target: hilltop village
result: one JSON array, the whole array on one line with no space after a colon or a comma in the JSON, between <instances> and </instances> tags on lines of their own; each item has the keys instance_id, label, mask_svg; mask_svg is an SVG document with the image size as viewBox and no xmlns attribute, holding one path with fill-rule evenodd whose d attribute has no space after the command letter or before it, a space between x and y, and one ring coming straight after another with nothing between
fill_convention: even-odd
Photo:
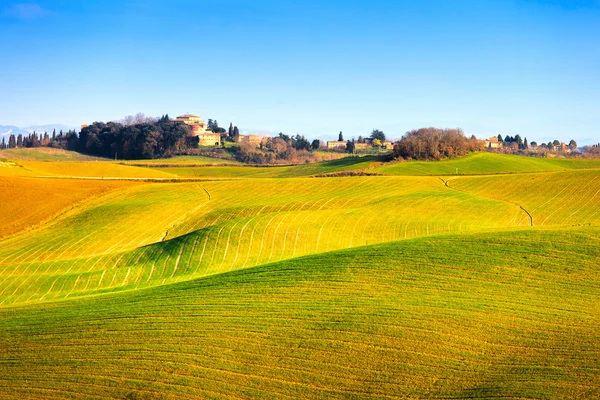
<instances>
[{"instance_id":1,"label":"hilltop village","mask_svg":"<svg viewBox=\"0 0 600 400\"><path fill-rule=\"evenodd\" d=\"M362 155L387 154L391 159L408 160L435 160L458 157L476 151L484 151L540 157L564 157L597 156L599 146L587 146L580 150L573 139L568 144L556 140L546 143L537 143L519 135L503 137L499 135L482 140L472 135L468 138L461 129L422 128L407 132L398 140L391 140L382 130L374 129L369 135L349 138L344 138L343 132L339 132L337 140L324 141L317 139L311 141L301 134L289 135L281 133L275 136L263 134L241 134L237 126L230 123L228 129L219 126L218 121L210 119L206 122L198 115L184 114L172 119L166 114L159 118L148 117L140 113L134 116L128 116L118 121L102 122L81 125L81 131L56 132L39 134L35 132L28 135L10 135L7 143L3 137L0 148L51 147L72 150L91 155L117 159L146 159L170 157L179 154L202 155L235 160L252 164L308 163L343 156L339 153Z\"/></svg>"},{"instance_id":2,"label":"hilltop village","mask_svg":"<svg viewBox=\"0 0 600 400\"><path fill-rule=\"evenodd\" d=\"M266 143L271 138L267 135L247 134L230 134L229 132L215 133L199 116L190 114L184 114L176 118L174 121L183 123L190 127L190 132L191 136L197 137L199 146L221 146L230 138L237 143L245 143L259 146ZM354 144L354 150L360 150L376 148L381 149L391 149L393 146L393 141L369 138L361 138ZM319 143L319 147L323 147L327 149L338 149L345 150L347 146L348 142L343 140L343 135L341 131L338 140L332 141L327 141L324 146L323 143ZM233 127L234 131L238 127Z\"/></svg>"}]
</instances>

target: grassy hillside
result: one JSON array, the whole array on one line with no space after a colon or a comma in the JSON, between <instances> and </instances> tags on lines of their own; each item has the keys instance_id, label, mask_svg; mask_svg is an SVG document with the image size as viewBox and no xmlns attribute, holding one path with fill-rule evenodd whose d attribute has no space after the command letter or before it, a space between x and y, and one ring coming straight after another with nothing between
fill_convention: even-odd
<instances>
[{"instance_id":1,"label":"grassy hillside","mask_svg":"<svg viewBox=\"0 0 600 400\"><path fill-rule=\"evenodd\" d=\"M160 170L182 177L216 177L239 178L275 178L304 177L335 172L361 170L371 168L384 162L386 158L383 156L365 156L361 157L345 157L337 159L315 163L292 166L221 166L189 167L160 168Z\"/></svg>"},{"instance_id":2,"label":"grassy hillside","mask_svg":"<svg viewBox=\"0 0 600 400\"><path fill-rule=\"evenodd\" d=\"M528 227L532 219L535 225L600 225L600 199L597 179L599 175L594 171L567 172L491 177L462 177L449 179L447 187L441 179L430 177L367 177L263 179L136 185L87 203L56 220L54 224L0 241L0 305L70 298L107 291L135 289L195 278L321 252L441 233Z\"/></svg>"},{"instance_id":3,"label":"grassy hillside","mask_svg":"<svg viewBox=\"0 0 600 400\"><path fill-rule=\"evenodd\" d=\"M600 171L596 170L574 171L492 177L452 178L448 180L448 186L455 189L482 197L512 202L521 206L531 213L535 224L540 225L564 225L597 224L600 220Z\"/></svg>"},{"instance_id":4,"label":"grassy hillside","mask_svg":"<svg viewBox=\"0 0 600 400\"><path fill-rule=\"evenodd\" d=\"M65 302L0 309L0 386L6 398L324 398L599 398L599 377L600 299L598 228L560 232L543 230L422 238L318 255L151 289Z\"/></svg>"},{"instance_id":5,"label":"grassy hillside","mask_svg":"<svg viewBox=\"0 0 600 400\"><path fill-rule=\"evenodd\" d=\"M48 161L86 161L103 160L103 159L91 156L89 156L76 152L56 148L42 147L36 148L20 148L0 150L0 158L4 158L12 160Z\"/></svg>"},{"instance_id":6,"label":"grassy hillside","mask_svg":"<svg viewBox=\"0 0 600 400\"><path fill-rule=\"evenodd\" d=\"M181 166L162 168L156 170L183 177L267 178L304 177L346 171L363 171L385 175L418 176L480 175L489 174L508 174L588 169L600 169L600 160L537 158L481 152L471 154L457 159L436 161L387 162L386 156L347 157L340 159L295 166L266 167L244 166L211 166L189 167Z\"/></svg>"},{"instance_id":7,"label":"grassy hillside","mask_svg":"<svg viewBox=\"0 0 600 400\"><path fill-rule=\"evenodd\" d=\"M22 230L31 228L50 221L67 211L77 206L82 206L81 202L103 195L111 191L131 186L131 183L123 182L55 180L28 178L4 177L0 176L1 209L0 216L0 238L12 235Z\"/></svg>"},{"instance_id":8,"label":"grassy hillside","mask_svg":"<svg viewBox=\"0 0 600 400\"><path fill-rule=\"evenodd\" d=\"M0 398L471 398L599 398L600 318L600 171L597 161L533 159L483 153L445 162L381 164L380 157L351 157L308 165L263 168L246 166L139 167L111 162L2 160L0 168ZM350 170L384 173L388 176L307 177ZM219 178L176 181L176 176ZM133 179L125 181L97 179L106 177Z\"/></svg>"},{"instance_id":9,"label":"grassy hillside","mask_svg":"<svg viewBox=\"0 0 600 400\"><path fill-rule=\"evenodd\" d=\"M52 226L0 241L0 305L83 296L89 293L145 287L233 270L320 252L438 233L528 226L528 216L515 204L482 198L447 188L439 179L430 177L350 177L346 178L307 178L137 185L106 196L66 216ZM154 245L164 241L168 247Z\"/></svg>"},{"instance_id":10,"label":"grassy hillside","mask_svg":"<svg viewBox=\"0 0 600 400\"><path fill-rule=\"evenodd\" d=\"M392 175L461 175L486 174L498 174L565 170L593 168L600 168L600 160L538 158L482 152L478 152L457 159L437 161L426 161L394 162L373 169L374 172Z\"/></svg>"},{"instance_id":11,"label":"grassy hillside","mask_svg":"<svg viewBox=\"0 0 600 400\"><path fill-rule=\"evenodd\" d=\"M188 164L195 165L204 164L208 165L213 164L227 164L236 165L241 164L237 161L233 160L202 156L177 156L169 158L146 160L140 160L118 161L123 164L144 165L150 166L157 165L184 165Z\"/></svg>"},{"instance_id":12,"label":"grassy hillside","mask_svg":"<svg viewBox=\"0 0 600 400\"><path fill-rule=\"evenodd\" d=\"M21 161L18 162L22 167L23 174L33 176L50 176L73 177L112 178L165 178L169 179L176 178L176 176L161 170L124 165L109 161L75 162L66 161L62 162Z\"/></svg>"}]
</instances>

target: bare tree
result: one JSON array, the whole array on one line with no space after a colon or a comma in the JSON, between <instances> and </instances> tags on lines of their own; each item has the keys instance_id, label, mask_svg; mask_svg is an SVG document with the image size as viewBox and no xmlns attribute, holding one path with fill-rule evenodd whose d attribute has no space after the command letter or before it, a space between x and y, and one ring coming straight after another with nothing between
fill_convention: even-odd
<instances>
[{"instance_id":1,"label":"bare tree","mask_svg":"<svg viewBox=\"0 0 600 400\"><path fill-rule=\"evenodd\" d=\"M124 126L130 126L139 124L150 123L154 123L158 121L158 118L144 115L146 114L140 112L134 115L125 116L123 119L116 121Z\"/></svg>"}]
</instances>

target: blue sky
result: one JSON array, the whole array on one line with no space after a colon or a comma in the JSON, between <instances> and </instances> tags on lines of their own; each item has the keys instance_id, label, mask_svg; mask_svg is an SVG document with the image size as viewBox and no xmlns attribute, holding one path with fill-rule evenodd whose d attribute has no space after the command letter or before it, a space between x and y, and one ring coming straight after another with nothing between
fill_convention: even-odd
<instances>
[{"instance_id":1,"label":"blue sky","mask_svg":"<svg viewBox=\"0 0 600 400\"><path fill-rule=\"evenodd\" d=\"M25 125L59 123L72 125L116 119L139 112L156 116L168 113L171 117L187 112L218 120L223 127L231 122L246 130L298 133L311 137L334 138L341 129L346 137L367 135L376 127L392 137L401 137L406 131L424 126L459 127L478 136L517 134L539 141L576 139L580 144L600 142L600 0L574 1L545 0L299 1L136 1L87 0L23 2L0 0L0 124Z\"/></svg>"}]
</instances>

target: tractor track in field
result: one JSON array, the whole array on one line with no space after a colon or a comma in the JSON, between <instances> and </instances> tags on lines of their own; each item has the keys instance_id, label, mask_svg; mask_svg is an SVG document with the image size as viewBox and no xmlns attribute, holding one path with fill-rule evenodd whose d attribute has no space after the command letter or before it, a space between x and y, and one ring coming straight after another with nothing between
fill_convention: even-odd
<instances>
[{"instance_id":1,"label":"tractor track in field","mask_svg":"<svg viewBox=\"0 0 600 400\"><path fill-rule=\"evenodd\" d=\"M520 206L519 206L521 209L522 210L529 216L530 222L530 226L534 227L533 217L524 207Z\"/></svg>"},{"instance_id":2,"label":"tractor track in field","mask_svg":"<svg viewBox=\"0 0 600 400\"><path fill-rule=\"evenodd\" d=\"M208 197L209 202L211 199L211 195L210 193L204 186L200 185L203 190L204 190Z\"/></svg>"},{"instance_id":3,"label":"tractor track in field","mask_svg":"<svg viewBox=\"0 0 600 400\"><path fill-rule=\"evenodd\" d=\"M449 179L445 180L443 178L439 177L438 177L444 184L446 187L452 190L459 191L459 192L475 196L475 195L469 192L454 188L449 185L450 180ZM524 212L526 213L529 219L530 226L533 227L534 225L533 217L531 213L525 209L522 205L516 204L517 203L508 202L508 203L516 205ZM500 200L486 197L484 198L499 201L506 202L508 201L502 200Z\"/></svg>"},{"instance_id":4,"label":"tractor track in field","mask_svg":"<svg viewBox=\"0 0 600 400\"><path fill-rule=\"evenodd\" d=\"M196 207L183 215L176 220L172 222L172 224L167 228L165 233L161 239L160 242L164 242L167 238L170 230L178 226L183 223L187 219L189 215L194 213L199 207L203 207L204 205L205 204L201 204ZM203 189L203 191L207 194L208 198L208 201L211 201L211 195L209 191L203 186L199 184L197 184L198 187Z\"/></svg>"}]
</instances>

